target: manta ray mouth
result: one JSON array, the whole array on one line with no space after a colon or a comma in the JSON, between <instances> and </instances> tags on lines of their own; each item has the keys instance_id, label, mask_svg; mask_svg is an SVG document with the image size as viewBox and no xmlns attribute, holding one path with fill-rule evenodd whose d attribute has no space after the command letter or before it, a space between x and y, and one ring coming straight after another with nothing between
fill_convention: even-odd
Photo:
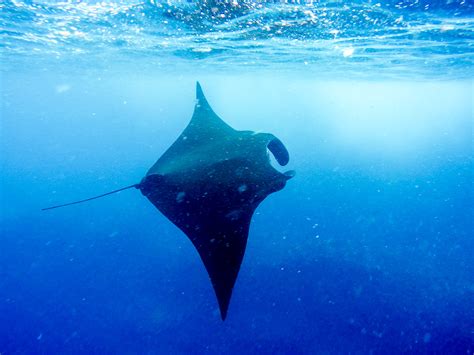
<instances>
[{"instance_id":1,"label":"manta ray mouth","mask_svg":"<svg viewBox=\"0 0 474 355\"><path fill-rule=\"evenodd\" d=\"M277 162L282 166L284 166L288 164L289 160L289 153L288 151L282 142L277 138L273 138L268 144L267 146L268 150L272 153Z\"/></svg>"},{"instance_id":2,"label":"manta ray mouth","mask_svg":"<svg viewBox=\"0 0 474 355\"><path fill-rule=\"evenodd\" d=\"M281 141L277 138L273 138L267 145L267 149L269 153L270 159L270 164L277 170L273 163L273 157L280 166L284 166L288 164L289 160L289 152ZM281 174L288 180L295 176L295 170L290 170Z\"/></svg>"}]
</instances>

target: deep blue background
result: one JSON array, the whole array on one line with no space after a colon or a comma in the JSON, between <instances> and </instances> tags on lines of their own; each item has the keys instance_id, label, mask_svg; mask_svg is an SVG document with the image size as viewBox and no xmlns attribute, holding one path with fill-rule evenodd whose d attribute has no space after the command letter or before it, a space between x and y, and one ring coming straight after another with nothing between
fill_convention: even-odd
<instances>
[{"instance_id":1,"label":"deep blue background","mask_svg":"<svg viewBox=\"0 0 474 355\"><path fill-rule=\"evenodd\" d=\"M33 70L3 76L1 158L0 353L144 353L149 352L224 353L403 352L473 353L473 282L472 87L470 82L374 82L336 81L328 83L288 77L200 75L183 77L153 73L148 76L106 75L95 73L43 73ZM209 101L221 117L236 128L270 131L286 143L297 175L282 191L269 197L258 209L252 223L247 251L233 295L227 320L222 323L209 279L191 243L137 191L131 190L86 204L45 212L39 208L97 194L137 182L188 123L194 104L194 80L201 80Z\"/></svg>"}]
</instances>

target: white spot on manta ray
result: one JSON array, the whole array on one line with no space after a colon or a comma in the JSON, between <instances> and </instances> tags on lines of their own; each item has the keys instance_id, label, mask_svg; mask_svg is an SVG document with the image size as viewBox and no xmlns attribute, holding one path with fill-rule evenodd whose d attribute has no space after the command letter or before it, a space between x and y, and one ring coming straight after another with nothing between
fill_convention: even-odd
<instances>
[{"instance_id":1,"label":"white spot on manta ray","mask_svg":"<svg viewBox=\"0 0 474 355\"><path fill-rule=\"evenodd\" d=\"M238 189L239 193L241 193L245 192L248 188L246 184L242 184Z\"/></svg>"},{"instance_id":2,"label":"white spot on manta ray","mask_svg":"<svg viewBox=\"0 0 474 355\"><path fill-rule=\"evenodd\" d=\"M186 195L186 193L182 191L183 192L179 192L176 197L176 201L179 203L183 202L184 199Z\"/></svg>"}]
</instances>

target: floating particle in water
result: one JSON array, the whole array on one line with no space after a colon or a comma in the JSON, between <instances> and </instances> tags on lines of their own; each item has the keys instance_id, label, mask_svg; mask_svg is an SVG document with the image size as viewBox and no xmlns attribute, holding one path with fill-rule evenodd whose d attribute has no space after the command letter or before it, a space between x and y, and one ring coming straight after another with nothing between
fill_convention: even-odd
<instances>
[{"instance_id":1,"label":"floating particle in water","mask_svg":"<svg viewBox=\"0 0 474 355\"><path fill-rule=\"evenodd\" d=\"M235 220L240 219L241 215L242 217L242 210L234 210L230 212L225 216L228 218L232 220Z\"/></svg>"},{"instance_id":2,"label":"floating particle in water","mask_svg":"<svg viewBox=\"0 0 474 355\"><path fill-rule=\"evenodd\" d=\"M363 288L362 286L356 286L358 287L354 287L354 294L357 298L358 297L362 294Z\"/></svg>"},{"instance_id":3,"label":"floating particle in water","mask_svg":"<svg viewBox=\"0 0 474 355\"><path fill-rule=\"evenodd\" d=\"M428 333L425 333L423 339L424 343L429 343L431 340L431 335L428 331Z\"/></svg>"},{"instance_id":4,"label":"floating particle in water","mask_svg":"<svg viewBox=\"0 0 474 355\"><path fill-rule=\"evenodd\" d=\"M61 94L66 92L70 90L71 88L72 87L68 84L59 84L61 85L57 85L55 88L56 93Z\"/></svg>"}]
</instances>

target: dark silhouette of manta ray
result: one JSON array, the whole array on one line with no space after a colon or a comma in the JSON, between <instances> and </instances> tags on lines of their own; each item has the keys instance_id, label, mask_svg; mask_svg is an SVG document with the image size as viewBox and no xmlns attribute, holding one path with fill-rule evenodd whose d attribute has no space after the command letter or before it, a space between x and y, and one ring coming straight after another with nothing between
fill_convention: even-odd
<instances>
[{"instance_id":1,"label":"dark silhouette of manta ray","mask_svg":"<svg viewBox=\"0 0 474 355\"><path fill-rule=\"evenodd\" d=\"M289 160L289 154L281 141L271 134L235 130L224 122L212 109L206 99L198 82L196 89L197 101L191 121L180 136L149 170L140 183L88 199L62 205L45 208L51 209L87 201L130 188L135 187L163 214L187 235L197 250L207 270L217 297L222 319L225 320L231 295L245 251L251 218L256 208L269 194L281 190L285 185L287 180L294 176L293 170L282 174L271 166L268 151L270 151L280 165L286 165Z\"/></svg>"}]
</instances>

